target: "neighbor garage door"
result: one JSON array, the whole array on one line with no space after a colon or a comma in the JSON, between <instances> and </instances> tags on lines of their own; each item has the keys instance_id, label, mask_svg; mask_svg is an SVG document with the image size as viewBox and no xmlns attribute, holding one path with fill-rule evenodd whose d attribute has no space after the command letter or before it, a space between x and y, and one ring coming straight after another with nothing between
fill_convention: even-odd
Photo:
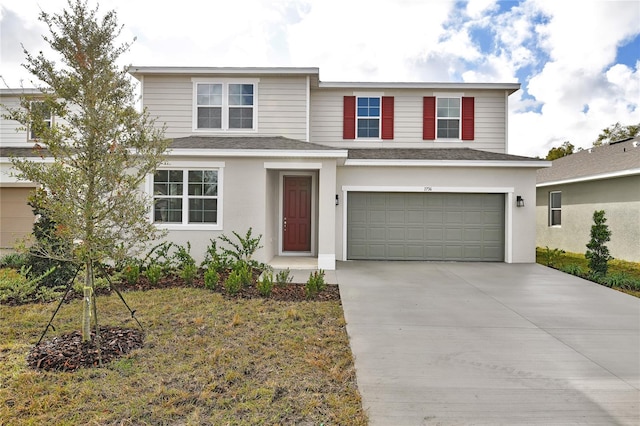
<instances>
[{"instance_id":1,"label":"neighbor garage door","mask_svg":"<svg viewBox=\"0 0 640 426\"><path fill-rule=\"evenodd\" d=\"M33 188L8 187L0 188L0 248L5 249L14 247L16 241L31 233L34 221L34 216L32 212L32 208L27 204L29 195Z\"/></svg>"},{"instance_id":2,"label":"neighbor garage door","mask_svg":"<svg viewBox=\"0 0 640 426\"><path fill-rule=\"evenodd\" d=\"M350 192L348 196L347 221L347 259L425 260L454 261L504 261L504 194L430 193L380 193Z\"/></svg>"}]
</instances>

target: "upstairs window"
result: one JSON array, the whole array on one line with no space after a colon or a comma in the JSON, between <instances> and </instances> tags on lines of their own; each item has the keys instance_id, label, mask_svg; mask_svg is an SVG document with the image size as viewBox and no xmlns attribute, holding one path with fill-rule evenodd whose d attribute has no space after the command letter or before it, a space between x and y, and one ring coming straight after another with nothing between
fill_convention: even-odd
<instances>
[{"instance_id":1,"label":"upstairs window","mask_svg":"<svg viewBox=\"0 0 640 426\"><path fill-rule=\"evenodd\" d=\"M388 140L394 140L394 96L344 96L343 101L343 139L362 139L366 138Z\"/></svg>"},{"instance_id":2,"label":"upstairs window","mask_svg":"<svg viewBox=\"0 0 640 426\"><path fill-rule=\"evenodd\" d=\"M154 223L171 224L218 224L219 206L218 170L195 170L174 169L170 170L156 170L153 179L154 205L153 218Z\"/></svg>"},{"instance_id":3,"label":"upstairs window","mask_svg":"<svg viewBox=\"0 0 640 426\"><path fill-rule=\"evenodd\" d=\"M475 138L475 97L460 97L455 96L445 97L427 96L423 98L423 140L452 140L473 141Z\"/></svg>"},{"instance_id":4,"label":"upstairs window","mask_svg":"<svg viewBox=\"0 0 640 426\"><path fill-rule=\"evenodd\" d=\"M437 98L437 138L442 138L459 139L460 135L461 101L460 103L460 98Z\"/></svg>"},{"instance_id":5,"label":"upstairs window","mask_svg":"<svg viewBox=\"0 0 640 426\"><path fill-rule=\"evenodd\" d=\"M51 112L44 102L40 101L33 101L30 105L31 110L33 115L38 118L43 120L44 127L51 128L53 120ZM29 140L38 140L41 136L36 128L33 124L29 126Z\"/></svg>"},{"instance_id":6,"label":"upstairs window","mask_svg":"<svg viewBox=\"0 0 640 426\"><path fill-rule=\"evenodd\" d=\"M379 97L357 97L357 138L380 138L380 126L381 106Z\"/></svg>"},{"instance_id":7,"label":"upstairs window","mask_svg":"<svg viewBox=\"0 0 640 426\"><path fill-rule=\"evenodd\" d=\"M561 226L561 205L562 207L561 192L559 191L553 191L555 192L550 192L549 197L549 226Z\"/></svg>"},{"instance_id":8,"label":"upstairs window","mask_svg":"<svg viewBox=\"0 0 640 426\"><path fill-rule=\"evenodd\" d=\"M196 82L195 87L195 110L194 127L198 130L237 130L241 129L250 130L255 130L255 93L256 83Z\"/></svg>"}]
</instances>

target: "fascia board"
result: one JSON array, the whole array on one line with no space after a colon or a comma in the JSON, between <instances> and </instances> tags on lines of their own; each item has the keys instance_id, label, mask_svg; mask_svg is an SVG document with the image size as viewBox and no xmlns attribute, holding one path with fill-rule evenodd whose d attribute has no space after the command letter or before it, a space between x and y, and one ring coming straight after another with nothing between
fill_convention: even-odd
<instances>
[{"instance_id":1,"label":"fascia board","mask_svg":"<svg viewBox=\"0 0 640 426\"><path fill-rule=\"evenodd\" d=\"M321 88L340 88L345 89L350 88L365 89L417 89L450 90L474 90L476 89L507 90L510 94L520 89L520 83L461 83L439 82L327 82L321 81L318 86Z\"/></svg>"},{"instance_id":2,"label":"fascia board","mask_svg":"<svg viewBox=\"0 0 640 426\"><path fill-rule=\"evenodd\" d=\"M319 75L319 68L315 67L217 67L179 67L147 66L129 66L128 71L131 75L166 74L186 74L190 75L213 74L226 74L249 75Z\"/></svg>"},{"instance_id":3,"label":"fascia board","mask_svg":"<svg viewBox=\"0 0 640 426\"><path fill-rule=\"evenodd\" d=\"M244 149L234 150L218 150L196 149L171 149L166 151L167 156L195 156L218 157L250 157L309 158L346 158L348 154L346 150L334 150L330 151L318 150L310 150L306 151L296 150L248 150Z\"/></svg>"},{"instance_id":4,"label":"fascia board","mask_svg":"<svg viewBox=\"0 0 640 426\"><path fill-rule=\"evenodd\" d=\"M636 175L640 175L640 168L635 169L631 169L615 172L599 174L595 175L572 178L560 180L545 182L536 184L536 187L542 187L558 185L575 183L584 182L614 178L631 176Z\"/></svg>"},{"instance_id":5,"label":"fascia board","mask_svg":"<svg viewBox=\"0 0 640 426\"><path fill-rule=\"evenodd\" d=\"M408 166L423 167L427 166L434 167L498 167L521 168L537 168L550 167L550 162L509 161L482 161L460 160L388 160L354 159L347 159L344 166Z\"/></svg>"}]
</instances>

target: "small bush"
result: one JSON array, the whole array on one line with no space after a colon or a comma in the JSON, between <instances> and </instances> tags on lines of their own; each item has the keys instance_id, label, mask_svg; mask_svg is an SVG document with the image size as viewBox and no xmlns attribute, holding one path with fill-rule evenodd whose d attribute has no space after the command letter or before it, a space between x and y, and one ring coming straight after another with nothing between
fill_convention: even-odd
<instances>
[{"instance_id":1,"label":"small bush","mask_svg":"<svg viewBox=\"0 0 640 426\"><path fill-rule=\"evenodd\" d=\"M145 275L152 285L156 285L159 281L163 274L163 268L161 265L153 263L154 264L149 265L145 271Z\"/></svg>"},{"instance_id":2,"label":"small bush","mask_svg":"<svg viewBox=\"0 0 640 426\"><path fill-rule=\"evenodd\" d=\"M305 288L306 292L307 298L312 298L325 289L326 285L324 278L325 274L324 270L314 271L315 272L310 273L309 279L307 280Z\"/></svg>"},{"instance_id":3,"label":"small bush","mask_svg":"<svg viewBox=\"0 0 640 426\"><path fill-rule=\"evenodd\" d=\"M252 271L251 266L247 263L243 261L239 261L234 265L233 270L238 276L241 281L241 284L246 287L251 285L253 280Z\"/></svg>"},{"instance_id":4,"label":"small bush","mask_svg":"<svg viewBox=\"0 0 640 426\"><path fill-rule=\"evenodd\" d=\"M0 269L0 303L5 303L12 302L17 304L21 304L38 301L45 302L53 300L61 295L63 287L44 287L37 284L53 272L55 268L52 268L43 274L35 278L27 278L30 272L30 268L22 266L19 271L10 268Z\"/></svg>"},{"instance_id":5,"label":"small bush","mask_svg":"<svg viewBox=\"0 0 640 426\"><path fill-rule=\"evenodd\" d=\"M5 255L0 258L0 268L11 268L19 270L22 267L27 265L28 261L28 256L22 253L10 253Z\"/></svg>"},{"instance_id":6,"label":"small bush","mask_svg":"<svg viewBox=\"0 0 640 426\"><path fill-rule=\"evenodd\" d=\"M257 290L261 295L268 298L271 294L274 286L273 275L271 271L265 271L261 276L256 283Z\"/></svg>"},{"instance_id":7,"label":"small bush","mask_svg":"<svg viewBox=\"0 0 640 426\"><path fill-rule=\"evenodd\" d=\"M279 271L276 275L275 281L277 286L285 286L293 281L293 277L289 268L287 268L287 269Z\"/></svg>"},{"instance_id":8,"label":"small bush","mask_svg":"<svg viewBox=\"0 0 640 426\"><path fill-rule=\"evenodd\" d=\"M205 270L204 277L204 282L205 288L206 288L210 290L214 290L217 285L219 281L219 274L217 270L213 268L209 268Z\"/></svg>"},{"instance_id":9,"label":"small bush","mask_svg":"<svg viewBox=\"0 0 640 426\"><path fill-rule=\"evenodd\" d=\"M130 285L135 285L139 279L140 273L140 266L138 262L134 261L131 261L126 263L122 270L122 274L126 282Z\"/></svg>"},{"instance_id":10,"label":"small bush","mask_svg":"<svg viewBox=\"0 0 640 426\"><path fill-rule=\"evenodd\" d=\"M201 263L201 267L211 269L212 267L218 272L220 272L231 267L231 262L227 256L223 253L219 252L216 240L211 239L209 245L206 250L205 256L203 262Z\"/></svg>"},{"instance_id":11,"label":"small bush","mask_svg":"<svg viewBox=\"0 0 640 426\"><path fill-rule=\"evenodd\" d=\"M559 267L559 262L564 254L566 254L564 250L556 248L551 249L547 246L545 246L544 256L545 260L546 266L551 267Z\"/></svg>"},{"instance_id":12,"label":"small bush","mask_svg":"<svg viewBox=\"0 0 640 426\"><path fill-rule=\"evenodd\" d=\"M586 272L581 266L574 264L570 264L568 265L562 266L560 269L561 271L569 274L581 277L585 277L586 276Z\"/></svg>"},{"instance_id":13,"label":"small bush","mask_svg":"<svg viewBox=\"0 0 640 426\"><path fill-rule=\"evenodd\" d=\"M146 256L142 263L147 266L147 270L153 265L160 266L161 272L165 275L176 268L175 262L177 258L177 254L171 254L172 250L179 246L171 242L164 242L153 247Z\"/></svg>"},{"instance_id":14,"label":"small bush","mask_svg":"<svg viewBox=\"0 0 640 426\"><path fill-rule=\"evenodd\" d=\"M238 270L233 270L226 280L224 284L226 293L230 295L234 295L238 293L243 285L243 282L241 274Z\"/></svg>"},{"instance_id":15,"label":"small bush","mask_svg":"<svg viewBox=\"0 0 640 426\"><path fill-rule=\"evenodd\" d=\"M600 283L609 287L631 290L640 291L640 280L630 276L624 273L614 273L603 278L601 278Z\"/></svg>"}]
</instances>

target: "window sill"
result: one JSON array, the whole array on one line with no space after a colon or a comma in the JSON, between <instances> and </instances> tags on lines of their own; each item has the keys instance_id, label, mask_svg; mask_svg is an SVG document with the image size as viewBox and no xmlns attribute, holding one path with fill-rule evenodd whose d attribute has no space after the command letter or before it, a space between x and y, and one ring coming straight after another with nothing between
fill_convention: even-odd
<instances>
[{"instance_id":1,"label":"window sill","mask_svg":"<svg viewBox=\"0 0 640 426\"><path fill-rule=\"evenodd\" d=\"M175 223L171 224L165 223L154 223L154 225L160 229L172 230L189 231L216 231L223 230L222 224L179 224Z\"/></svg>"},{"instance_id":2,"label":"window sill","mask_svg":"<svg viewBox=\"0 0 640 426\"><path fill-rule=\"evenodd\" d=\"M220 134L237 133L257 133L257 128L248 129L209 129L199 128L195 128L194 127L193 132L200 133Z\"/></svg>"}]
</instances>

